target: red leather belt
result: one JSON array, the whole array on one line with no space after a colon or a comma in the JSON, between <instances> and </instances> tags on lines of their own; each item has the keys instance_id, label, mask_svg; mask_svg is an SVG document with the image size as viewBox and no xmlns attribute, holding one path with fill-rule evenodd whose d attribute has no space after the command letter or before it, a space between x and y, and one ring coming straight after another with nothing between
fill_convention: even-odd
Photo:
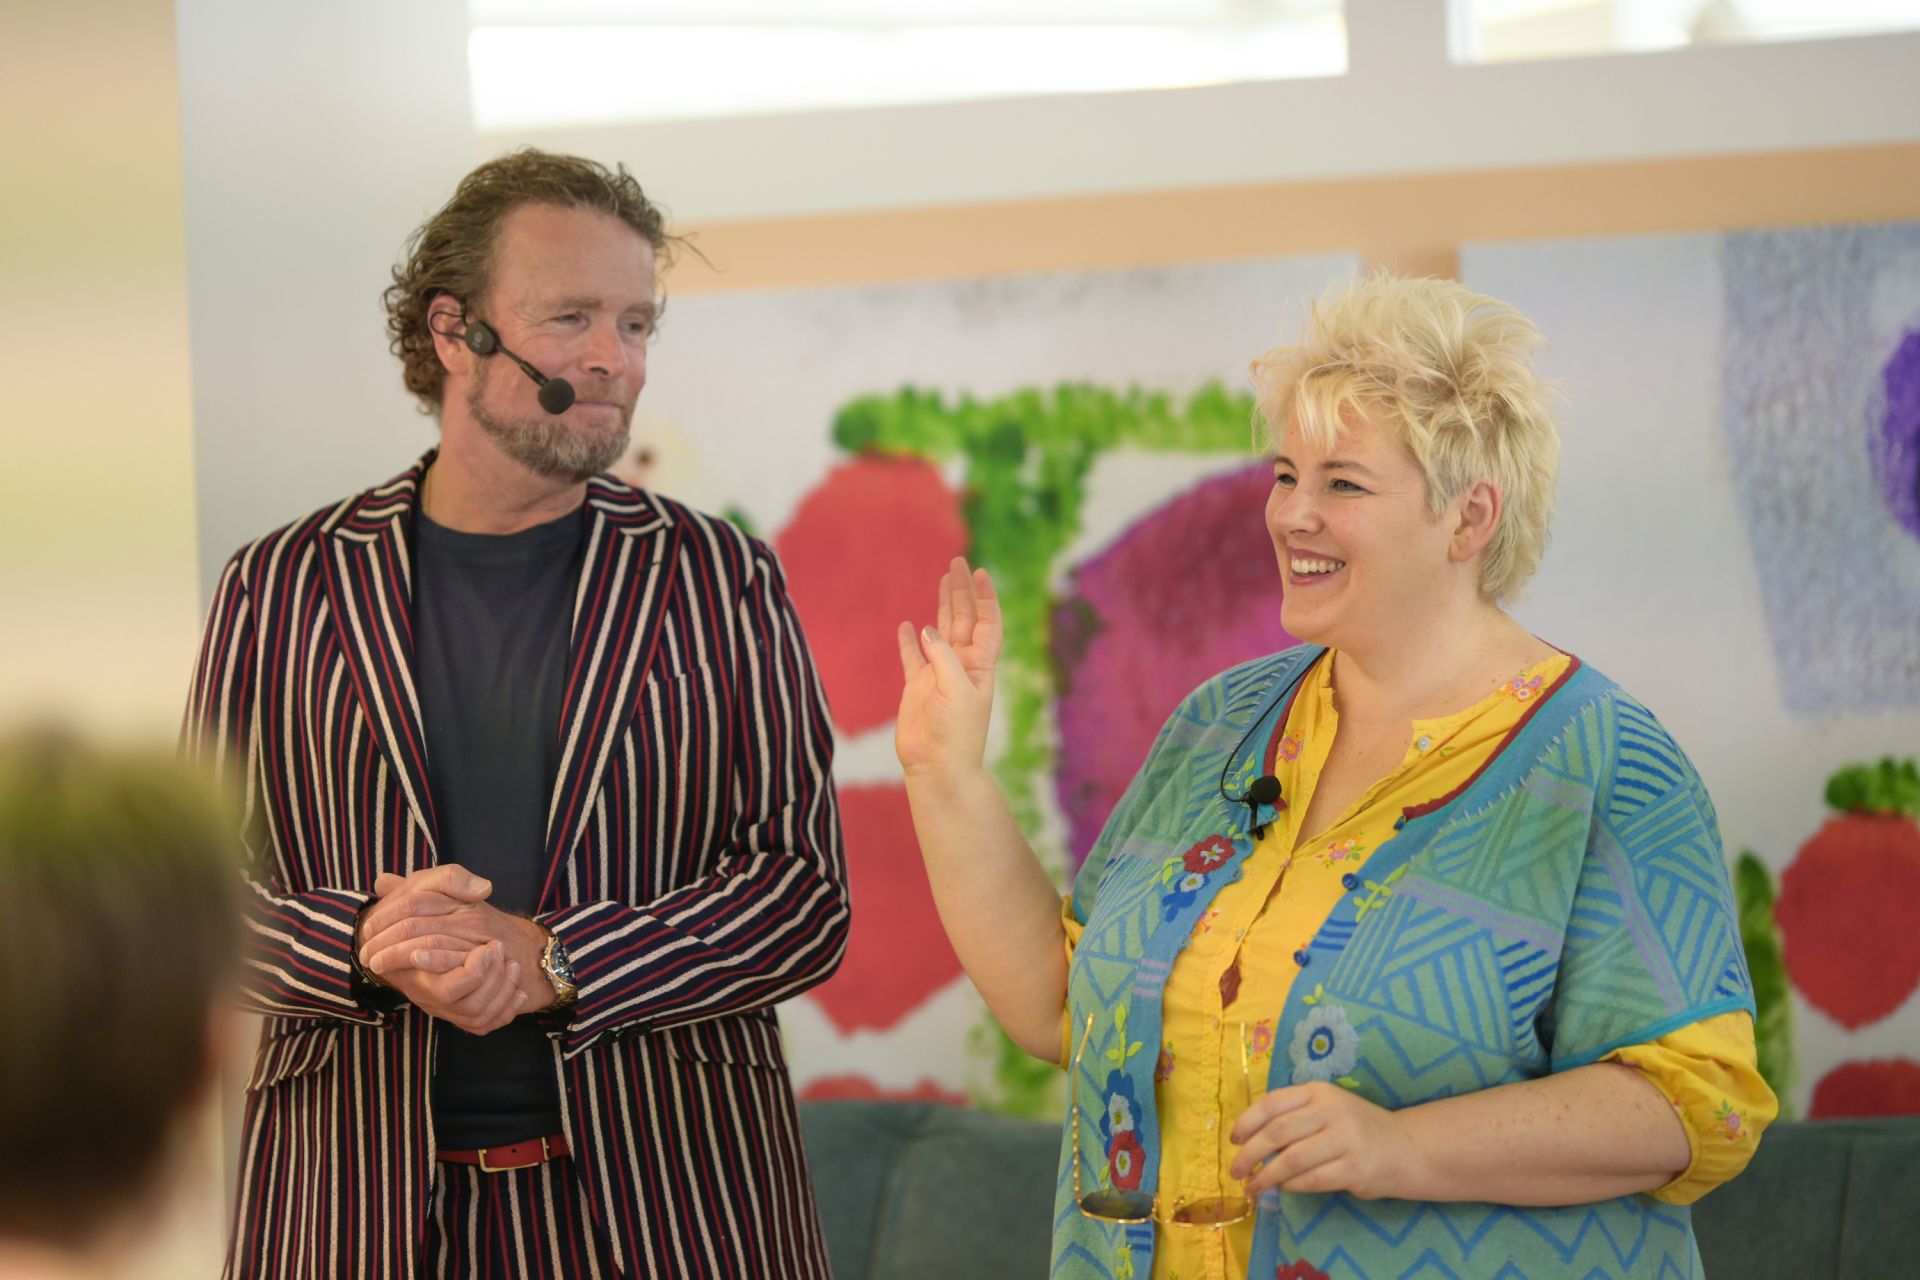
<instances>
[{"instance_id":1,"label":"red leather belt","mask_svg":"<svg viewBox=\"0 0 1920 1280\"><path fill-rule=\"evenodd\" d=\"M499 1172L528 1167L571 1154L565 1135L557 1134L506 1145L467 1150L438 1150L435 1158L441 1162L476 1165L486 1172Z\"/></svg>"}]
</instances>

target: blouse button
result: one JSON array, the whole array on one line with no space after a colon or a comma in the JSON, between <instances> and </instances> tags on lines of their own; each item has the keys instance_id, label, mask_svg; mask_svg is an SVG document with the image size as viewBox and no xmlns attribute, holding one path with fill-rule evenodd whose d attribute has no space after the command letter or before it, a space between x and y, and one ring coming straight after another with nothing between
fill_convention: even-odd
<instances>
[{"instance_id":1,"label":"blouse button","mask_svg":"<svg viewBox=\"0 0 1920 1280\"><path fill-rule=\"evenodd\" d=\"M1292 957L1297 966L1304 967L1310 962L1310 954L1307 949L1303 948L1294 952Z\"/></svg>"},{"instance_id":2,"label":"blouse button","mask_svg":"<svg viewBox=\"0 0 1920 1280\"><path fill-rule=\"evenodd\" d=\"M1424 752L1428 750L1432 744L1432 740L1430 736L1426 735L1421 735L1416 741L1415 745L1418 750Z\"/></svg>"},{"instance_id":3,"label":"blouse button","mask_svg":"<svg viewBox=\"0 0 1920 1280\"><path fill-rule=\"evenodd\" d=\"M1358 877L1351 873L1347 873L1342 876L1341 881L1343 888L1350 891L1355 890L1360 886L1360 881Z\"/></svg>"}]
</instances>

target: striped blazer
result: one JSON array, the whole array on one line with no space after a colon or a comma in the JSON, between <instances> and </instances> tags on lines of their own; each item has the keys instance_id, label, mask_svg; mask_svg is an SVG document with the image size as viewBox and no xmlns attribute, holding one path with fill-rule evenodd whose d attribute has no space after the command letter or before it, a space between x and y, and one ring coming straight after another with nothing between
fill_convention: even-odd
<instances>
[{"instance_id":1,"label":"striped blazer","mask_svg":"<svg viewBox=\"0 0 1920 1280\"><path fill-rule=\"evenodd\" d=\"M828 1268L772 1005L827 978L844 954L849 908L825 699L771 550L727 523L601 476L588 483L585 539L560 725L561 762L549 809L539 919L565 942L579 981L578 1006L547 1024L581 1193L625 1274L654 1276L825 1276ZM184 722L186 750L230 778L243 794L253 865L243 1001L267 1018L249 1083L229 1275L353 1277L415 1275L436 1171L429 1101L436 1024L409 1004L360 999L350 975L353 924L378 872L408 873L441 859L413 666L409 527L428 456L401 476L251 543L228 562L215 592Z\"/></svg>"}]
</instances>

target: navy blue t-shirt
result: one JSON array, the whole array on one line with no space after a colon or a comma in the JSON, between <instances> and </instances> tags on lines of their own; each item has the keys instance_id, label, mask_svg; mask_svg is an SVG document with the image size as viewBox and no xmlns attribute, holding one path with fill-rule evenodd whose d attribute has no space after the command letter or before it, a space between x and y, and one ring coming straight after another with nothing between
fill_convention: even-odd
<instances>
[{"instance_id":1,"label":"navy blue t-shirt","mask_svg":"<svg viewBox=\"0 0 1920 1280\"><path fill-rule=\"evenodd\" d=\"M567 671L567 651L583 541L579 512L506 536L453 531L417 513L414 522L414 662L427 743L428 773L439 829L441 862L455 862L493 882L490 903L513 914L533 914L542 887L547 810L558 766L557 730ZM442 1023L432 1081L432 1113L437 1144L449 1150L496 1146L562 1131L552 1044L532 1017L525 1015L481 1038Z\"/></svg>"}]
</instances>

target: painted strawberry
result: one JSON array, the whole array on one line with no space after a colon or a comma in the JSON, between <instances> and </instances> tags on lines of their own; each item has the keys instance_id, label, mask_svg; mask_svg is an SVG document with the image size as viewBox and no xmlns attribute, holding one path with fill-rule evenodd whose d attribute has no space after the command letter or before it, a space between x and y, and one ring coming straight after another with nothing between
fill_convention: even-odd
<instances>
[{"instance_id":1,"label":"painted strawberry","mask_svg":"<svg viewBox=\"0 0 1920 1280\"><path fill-rule=\"evenodd\" d=\"M844 960L834 976L807 994L842 1034L889 1029L963 972L942 928L917 848L905 787L897 784L842 785L838 791L850 888L857 905Z\"/></svg>"},{"instance_id":2,"label":"painted strawberry","mask_svg":"<svg viewBox=\"0 0 1920 1280\"><path fill-rule=\"evenodd\" d=\"M1920 1062L1905 1057L1845 1063L1826 1074L1814 1089L1810 1113L1816 1119L1871 1116L1920 1114Z\"/></svg>"},{"instance_id":3,"label":"painted strawberry","mask_svg":"<svg viewBox=\"0 0 1920 1280\"><path fill-rule=\"evenodd\" d=\"M968 549L969 535L956 495L933 465L920 459L869 455L838 465L805 497L775 541L793 599L826 690L834 725L844 734L861 734L893 720L900 695L899 660L895 628L902 619L925 620L932 602L929 577Z\"/></svg>"},{"instance_id":4,"label":"painted strawberry","mask_svg":"<svg viewBox=\"0 0 1920 1280\"><path fill-rule=\"evenodd\" d=\"M1920 983L1920 932L1912 926L1920 911L1920 765L1888 758L1875 765L1850 766L1837 772L1827 785L1826 800L1837 812L1803 846L1783 875L1775 914L1783 934L1785 963L1796 987L1813 1004L1850 1030L1880 1020L1905 1003Z\"/></svg>"}]
</instances>

